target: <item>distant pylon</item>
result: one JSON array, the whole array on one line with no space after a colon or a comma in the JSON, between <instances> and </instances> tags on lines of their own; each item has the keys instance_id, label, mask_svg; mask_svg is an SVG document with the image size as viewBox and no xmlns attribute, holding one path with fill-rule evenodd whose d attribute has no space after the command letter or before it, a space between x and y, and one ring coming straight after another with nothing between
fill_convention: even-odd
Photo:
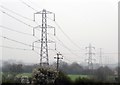
<instances>
[{"instance_id":1,"label":"distant pylon","mask_svg":"<svg viewBox=\"0 0 120 85\"><path fill-rule=\"evenodd\" d=\"M102 48L100 48L100 54L99 59L100 57L99 61L99 65L102 66L103 66L102 63Z\"/></svg>"},{"instance_id":2,"label":"distant pylon","mask_svg":"<svg viewBox=\"0 0 120 85\"><path fill-rule=\"evenodd\" d=\"M95 53L91 52L93 51L91 50L96 48L91 46L93 45L89 44L89 46L85 48L88 49L88 53L85 53L88 55L88 59L86 59L84 60L88 62L88 69L92 69L93 71L93 59L94 61L96 60L92 58L94 54L95 56Z\"/></svg>"}]
</instances>

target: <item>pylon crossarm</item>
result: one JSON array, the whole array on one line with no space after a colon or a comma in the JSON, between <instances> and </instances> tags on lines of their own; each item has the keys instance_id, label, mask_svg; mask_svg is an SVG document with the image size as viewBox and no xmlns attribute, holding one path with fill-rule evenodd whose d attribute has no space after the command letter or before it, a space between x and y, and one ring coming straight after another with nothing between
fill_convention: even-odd
<instances>
[{"instance_id":1,"label":"pylon crossarm","mask_svg":"<svg viewBox=\"0 0 120 85\"><path fill-rule=\"evenodd\" d=\"M36 28L43 28L41 27L43 26L39 25L35 27L33 27L33 36L35 36L35 29L40 30Z\"/></svg>"},{"instance_id":2,"label":"pylon crossarm","mask_svg":"<svg viewBox=\"0 0 120 85\"><path fill-rule=\"evenodd\" d=\"M47 28L51 28L54 29L54 35L55 37L56 33L55 27L48 25L47 24Z\"/></svg>"}]
</instances>

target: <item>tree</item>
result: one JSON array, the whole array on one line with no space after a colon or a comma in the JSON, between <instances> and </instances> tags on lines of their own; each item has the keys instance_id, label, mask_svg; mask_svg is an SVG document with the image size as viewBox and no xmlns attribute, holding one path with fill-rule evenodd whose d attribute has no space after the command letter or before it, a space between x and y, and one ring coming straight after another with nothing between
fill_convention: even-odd
<instances>
[{"instance_id":1,"label":"tree","mask_svg":"<svg viewBox=\"0 0 120 85\"><path fill-rule=\"evenodd\" d=\"M60 71L57 78L56 79L54 84L57 85L72 85L73 82L71 80L67 75Z\"/></svg>"},{"instance_id":2,"label":"tree","mask_svg":"<svg viewBox=\"0 0 120 85\"><path fill-rule=\"evenodd\" d=\"M82 74L83 69L84 68L77 63L76 62L72 63L69 67L72 75L73 74Z\"/></svg>"},{"instance_id":3,"label":"tree","mask_svg":"<svg viewBox=\"0 0 120 85\"><path fill-rule=\"evenodd\" d=\"M97 69L95 74L97 79L100 81L106 81L110 75L113 75L113 73L111 69L106 66L107 67L101 67Z\"/></svg>"},{"instance_id":4,"label":"tree","mask_svg":"<svg viewBox=\"0 0 120 85\"><path fill-rule=\"evenodd\" d=\"M10 71L10 72L15 73L22 73L23 71L22 65L23 66L22 64L13 64L9 67Z\"/></svg>"},{"instance_id":5,"label":"tree","mask_svg":"<svg viewBox=\"0 0 120 85\"><path fill-rule=\"evenodd\" d=\"M40 85L38 84L43 85L47 85L53 83L54 83L55 79L57 76L57 71L51 68L52 69L48 68L44 68L40 67L41 68L34 69L32 79L33 77L33 83L36 85Z\"/></svg>"}]
</instances>

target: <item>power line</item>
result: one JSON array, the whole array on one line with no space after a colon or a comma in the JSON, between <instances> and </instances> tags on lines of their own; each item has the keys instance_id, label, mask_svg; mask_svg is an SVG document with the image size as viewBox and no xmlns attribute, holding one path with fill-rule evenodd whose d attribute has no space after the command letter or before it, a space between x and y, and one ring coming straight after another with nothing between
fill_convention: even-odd
<instances>
[{"instance_id":1,"label":"power line","mask_svg":"<svg viewBox=\"0 0 120 85\"><path fill-rule=\"evenodd\" d=\"M28 24L27 24L21 20L20 20L17 18L16 18L13 16L9 14L4 11L0 10L1 12L14 19L28 26L32 28L34 28L34 27Z\"/></svg>"},{"instance_id":2,"label":"power line","mask_svg":"<svg viewBox=\"0 0 120 85\"><path fill-rule=\"evenodd\" d=\"M59 44L63 47L65 48L64 46L62 45L63 43L57 36L54 37L59 41ZM65 56L64 58L70 62L74 62L68 59ZM58 50L51 50L55 52L58 53L59 51ZM70 49L68 47L66 48L71 53ZM72 53L74 55L76 56L74 53ZM64 53L61 53L64 54ZM53 39L53 38L51 37ZM62 42L60 43L60 42ZM50 36L49 36L50 37ZM57 38L56 37L57 37ZM62 43L62 44L61 44ZM69 49L69 50L68 49Z\"/></svg>"},{"instance_id":3,"label":"power line","mask_svg":"<svg viewBox=\"0 0 120 85\"><path fill-rule=\"evenodd\" d=\"M15 19L18 20L18 21L23 23L24 24L33 28L33 26L27 24L16 18L3 11L2 12ZM61 30L67 37L68 39L72 41L64 32L65 31ZM66 49L67 48L70 52L71 50L68 48L62 43ZM59 27L59 28L61 27L57 24ZM73 53L72 52L72 54L73 54Z\"/></svg>"},{"instance_id":4,"label":"power line","mask_svg":"<svg viewBox=\"0 0 120 85\"><path fill-rule=\"evenodd\" d=\"M13 13L18 16L28 20L34 22L38 25L38 23L33 20L29 18L19 14L9 9L4 6L0 5L0 7L12 13Z\"/></svg>"},{"instance_id":5,"label":"power line","mask_svg":"<svg viewBox=\"0 0 120 85\"><path fill-rule=\"evenodd\" d=\"M17 31L18 30L11 29L11 28L0 25L0 28L2 28L12 31L19 33L26 35L32 36L33 35L28 33Z\"/></svg>"},{"instance_id":6,"label":"power line","mask_svg":"<svg viewBox=\"0 0 120 85\"><path fill-rule=\"evenodd\" d=\"M70 60L65 57L63 58L65 59L71 63L71 62L75 62L71 60Z\"/></svg>"},{"instance_id":7,"label":"power line","mask_svg":"<svg viewBox=\"0 0 120 85\"><path fill-rule=\"evenodd\" d=\"M34 6L35 6L39 8L39 7L44 8L39 5L38 7L38 4L36 4L33 2L29 0L26 1L28 1L32 4L34 4Z\"/></svg>"},{"instance_id":8,"label":"power line","mask_svg":"<svg viewBox=\"0 0 120 85\"><path fill-rule=\"evenodd\" d=\"M12 39L9 38L4 36L0 36L1 37L8 40L21 44L31 47L33 46L31 45L27 44L16 40ZM35 48L39 48L41 47L34 46Z\"/></svg>"},{"instance_id":9,"label":"power line","mask_svg":"<svg viewBox=\"0 0 120 85\"><path fill-rule=\"evenodd\" d=\"M102 53L105 54L117 54L119 53L114 53L110 52L112 53Z\"/></svg>"},{"instance_id":10,"label":"power line","mask_svg":"<svg viewBox=\"0 0 120 85\"><path fill-rule=\"evenodd\" d=\"M71 52L72 50L65 45L59 38L60 37L56 36L55 37L59 42L58 43L63 47L67 49L71 54ZM119 54L117 53L103 53L106 54ZM72 52L73 55L77 56L79 55L77 55L76 54ZM86 54L84 53L78 53L81 54ZM53 38L49 36L49 37L53 39ZM94 54L98 54L100 53L96 53ZM50 35L50 34L49 33L49 35ZM52 34L51 33L51 35L52 35ZM69 49L70 50L68 50L68 49ZM58 52L59 52L59 51L58 50ZM64 53L63 52L63 54L64 54ZM81 56L79 56L79 57L80 57Z\"/></svg>"},{"instance_id":11,"label":"power line","mask_svg":"<svg viewBox=\"0 0 120 85\"><path fill-rule=\"evenodd\" d=\"M9 9L1 5L0 6L0 7L13 13L19 16L28 20L33 21L32 19L25 17Z\"/></svg>"},{"instance_id":12,"label":"power line","mask_svg":"<svg viewBox=\"0 0 120 85\"><path fill-rule=\"evenodd\" d=\"M15 32L26 35L34 37L32 36L34 35L27 33L18 31L11 28L0 25L0 28L3 28L8 30L11 31ZM34 38L38 39L35 35Z\"/></svg>"},{"instance_id":13,"label":"power line","mask_svg":"<svg viewBox=\"0 0 120 85\"><path fill-rule=\"evenodd\" d=\"M33 8L33 7L29 5L25 2L23 0L19 0L19 1L28 7L35 11L39 11Z\"/></svg>"},{"instance_id":14,"label":"power line","mask_svg":"<svg viewBox=\"0 0 120 85\"><path fill-rule=\"evenodd\" d=\"M27 44L16 40L8 38L4 36L0 36L1 37L8 40L19 43L24 45L29 46L31 47L32 45Z\"/></svg>"},{"instance_id":15,"label":"power line","mask_svg":"<svg viewBox=\"0 0 120 85\"><path fill-rule=\"evenodd\" d=\"M78 45L74 42L73 41L62 29L60 25L55 21L54 20L55 23L61 31L67 38L71 43L79 49L80 49ZM53 20L52 19L52 21L53 21Z\"/></svg>"},{"instance_id":16,"label":"power line","mask_svg":"<svg viewBox=\"0 0 120 85\"><path fill-rule=\"evenodd\" d=\"M72 51L80 51L78 50L72 50L65 45L58 37L59 36L55 36L56 39L60 42L61 42L60 45L66 48L67 49L71 50ZM81 54L86 54L84 53L78 53ZM51 34L47 33L50 35L53 35ZM49 36L49 37L53 39L53 38ZM63 46L63 45L64 45L65 46Z\"/></svg>"},{"instance_id":17,"label":"power line","mask_svg":"<svg viewBox=\"0 0 120 85\"><path fill-rule=\"evenodd\" d=\"M69 52L75 56L81 57L77 55L73 52L72 51L72 50L65 45L56 35L55 38L61 43L59 43L62 47L66 48Z\"/></svg>"},{"instance_id":18,"label":"power line","mask_svg":"<svg viewBox=\"0 0 120 85\"><path fill-rule=\"evenodd\" d=\"M34 52L39 55L41 54L39 53L34 50L32 51Z\"/></svg>"},{"instance_id":19,"label":"power line","mask_svg":"<svg viewBox=\"0 0 120 85\"><path fill-rule=\"evenodd\" d=\"M72 50L67 47L56 35L55 37L60 43L61 41L61 44L60 45L67 49L70 53L76 56L81 57L72 52Z\"/></svg>"},{"instance_id":20,"label":"power line","mask_svg":"<svg viewBox=\"0 0 120 85\"><path fill-rule=\"evenodd\" d=\"M73 41L62 29L58 23L52 19L48 17L47 16L48 19L55 22L55 23L63 33L69 40L70 41L75 45L77 45L75 46L79 48L79 46L75 43ZM117 53L102 53L105 54L119 54ZM95 53L98 54L100 53ZM59 40L58 39L58 41L59 41Z\"/></svg>"},{"instance_id":21,"label":"power line","mask_svg":"<svg viewBox=\"0 0 120 85\"><path fill-rule=\"evenodd\" d=\"M74 42L73 41L63 30L59 24L54 20L50 19L52 18L46 17L49 19L55 22L55 23L61 31L71 43L79 49L80 49L78 45Z\"/></svg>"},{"instance_id":22,"label":"power line","mask_svg":"<svg viewBox=\"0 0 120 85\"><path fill-rule=\"evenodd\" d=\"M0 47L5 48L14 49L27 51L33 51L30 49L18 48L6 46L0 45Z\"/></svg>"},{"instance_id":23,"label":"power line","mask_svg":"<svg viewBox=\"0 0 120 85\"><path fill-rule=\"evenodd\" d=\"M0 34L0 38L1 37L8 40L21 44L31 47L33 47L33 46L34 45L27 44L13 39L7 38L9 37L1 36ZM34 46L34 48L36 48L40 49L40 47L36 46ZM50 50L54 50L52 49L47 49Z\"/></svg>"}]
</instances>

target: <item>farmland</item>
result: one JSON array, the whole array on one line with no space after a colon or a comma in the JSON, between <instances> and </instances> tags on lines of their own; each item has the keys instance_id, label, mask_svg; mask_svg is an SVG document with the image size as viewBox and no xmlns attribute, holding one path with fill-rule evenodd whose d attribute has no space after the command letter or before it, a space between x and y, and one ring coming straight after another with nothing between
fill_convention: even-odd
<instances>
[{"instance_id":1,"label":"farmland","mask_svg":"<svg viewBox=\"0 0 120 85\"><path fill-rule=\"evenodd\" d=\"M90 78L90 76L86 75L81 75L77 74L79 75L74 74L76 75L72 74L68 74L68 77L73 81L78 78L80 77L83 78ZM31 77L32 77L32 74L30 73L19 73L21 74L17 74L16 77L26 76ZM8 76L6 75L11 75L8 73L3 73L5 74L1 73L2 76L2 74Z\"/></svg>"},{"instance_id":2,"label":"farmland","mask_svg":"<svg viewBox=\"0 0 120 85\"><path fill-rule=\"evenodd\" d=\"M60 78L64 80L64 78L68 81L67 82L77 83L78 82L86 82L86 83L90 81L94 82L97 81L93 79L92 76L88 75L84 75L74 74L67 74L69 75L63 74L67 76L66 77ZM15 77L20 78L23 76L28 76L28 78L32 78L32 76L33 78L32 73L19 73L17 74L8 72L6 73L2 73L1 71L0 75L3 75L3 81L6 82L11 82L10 78L9 80L10 77L14 80ZM113 76L109 76L109 77L112 83L113 82L115 81L113 81L115 77ZM14 82L13 80L12 82ZM67 79L68 79L69 80L67 80ZM74 85L74 84L73 83L73 85Z\"/></svg>"},{"instance_id":3,"label":"farmland","mask_svg":"<svg viewBox=\"0 0 120 85\"><path fill-rule=\"evenodd\" d=\"M65 64L61 64L60 70L61 68L60 73L61 73L59 78L63 80L64 80L64 78L68 80L66 81L75 82L80 81L80 82L84 81L84 82L88 81L92 81L95 82L93 81L97 82L95 81L106 82L116 82L115 77L116 79L116 75L114 75L114 71L110 69L110 68L106 66L107 67L100 67L97 69L92 70L95 72L92 74L91 75L91 70L87 69L84 69L84 67L76 63L71 64L63 63ZM32 72L35 73L35 72L33 72L37 70L34 69L40 67L36 65L32 65L12 64L6 63L3 67L2 74L1 72L2 77L2 81L7 82L14 82L14 79L21 79L21 78L26 76L31 79L32 79L36 76L33 74L33 76L32 77ZM41 72L45 72L47 74L49 73L45 71L41 71ZM57 78L55 77L47 77L50 78ZM63 78L60 77L63 76ZM52 70L54 71L53 68ZM36 74L37 73L39 72L36 72ZM51 69L50 70L51 72Z\"/></svg>"},{"instance_id":4,"label":"farmland","mask_svg":"<svg viewBox=\"0 0 120 85\"><path fill-rule=\"evenodd\" d=\"M73 75L71 74L67 76L71 77L69 78L74 81L76 79L80 77L83 78L89 78L89 76L87 75Z\"/></svg>"},{"instance_id":5,"label":"farmland","mask_svg":"<svg viewBox=\"0 0 120 85\"><path fill-rule=\"evenodd\" d=\"M87 75L80 75L68 74L68 77L70 77L70 79L74 81L75 79L80 77L83 78L91 78ZM18 74L17 77L24 76L32 77L32 74L30 73L21 73L23 74Z\"/></svg>"},{"instance_id":6,"label":"farmland","mask_svg":"<svg viewBox=\"0 0 120 85\"><path fill-rule=\"evenodd\" d=\"M74 81L76 79L80 77L83 78L91 78L87 75L78 75L80 74L76 75L72 74L68 74L68 77L70 77L70 79ZM18 74L17 77L24 76L32 77L32 74L30 73L21 73L23 74Z\"/></svg>"},{"instance_id":7,"label":"farmland","mask_svg":"<svg viewBox=\"0 0 120 85\"><path fill-rule=\"evenodd\" d=\"M18 77L25 76L32 77L32 74L30 73L22 73L15 76Z\"/></svg>"}]
</instances>

